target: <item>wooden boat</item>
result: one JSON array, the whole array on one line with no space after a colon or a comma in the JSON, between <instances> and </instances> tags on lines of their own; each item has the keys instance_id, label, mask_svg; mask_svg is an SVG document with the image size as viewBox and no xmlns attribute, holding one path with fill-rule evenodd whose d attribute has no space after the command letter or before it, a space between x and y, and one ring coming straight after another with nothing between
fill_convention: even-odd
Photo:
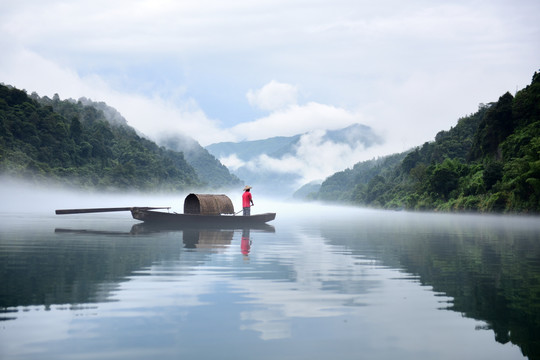
<instances>
[{"instance_id":1,"label":"wooden boat","mask_svg":"<svg viewBox=\"0 0 540 360\"><path fill-rule=\"evenodd\" d=\"M170 209L170 207L129 207L107 208L75 209L56 210L56 214L60 215L65 214L94 213L101 212L124 211L130 211L134 219L150 224L180 227L188 227L192 226L197 227L207 227L234 228L253 227L264 224L275 219L277 213L265 213L246 216L237 216L231 201L226 195L196 194L189 194L184 201L184 212L183 214L160 211L155 211L162 209Z\"/></svg>"},{"instance_id":2,"label":"wooden boat","mask_svg":"<svg viewBox=\"0 0 540 360\"><path fill-rule=\"evenodd\" d=\"M189 225L222 226L227 226L240 227L246 225L257 225L266 223L275 219L276 213L269 213L257 214L249 216L242 216L223 214L215 215L193 214L181 214L150 210L145 208L141 208L133 207L131 211L133 218L147 223L185 226Z\"/></svg>"}]
</instances>

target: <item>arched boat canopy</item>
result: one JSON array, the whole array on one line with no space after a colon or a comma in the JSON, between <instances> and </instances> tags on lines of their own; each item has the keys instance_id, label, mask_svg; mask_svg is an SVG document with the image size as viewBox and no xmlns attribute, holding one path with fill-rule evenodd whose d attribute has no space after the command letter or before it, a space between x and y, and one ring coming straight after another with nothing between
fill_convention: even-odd
<instances>
[{"instance_id":1,"label":"arched boat canopy","mask_svg":"<svg viewBox=\"0 0 540 360\"><path fill-rule=\"evenodd\" d=\"M226 195L200 194L194 194L192 193L187 196L184 203L184 214L216 215L225 214L234 214L234 207L230 198Z\"/></svg>"}]
</instances>

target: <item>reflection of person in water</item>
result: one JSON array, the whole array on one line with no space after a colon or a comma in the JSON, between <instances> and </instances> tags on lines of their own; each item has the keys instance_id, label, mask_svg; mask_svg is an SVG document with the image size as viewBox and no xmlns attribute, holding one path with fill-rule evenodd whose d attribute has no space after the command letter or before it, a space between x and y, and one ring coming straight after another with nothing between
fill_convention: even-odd
<instances>
[{"instance_id":1,"label":"reflection of person in water","mask_svg":"<svg viewBox=\"0 0 540 360\"><path fill-rule=\"evenodd\" d=\"M251 245L250 234L250 230L248 229L244 229L242 233L241 246L241 251L244 256L246 256L249 254Z\"/></svg>"}]
</instances>

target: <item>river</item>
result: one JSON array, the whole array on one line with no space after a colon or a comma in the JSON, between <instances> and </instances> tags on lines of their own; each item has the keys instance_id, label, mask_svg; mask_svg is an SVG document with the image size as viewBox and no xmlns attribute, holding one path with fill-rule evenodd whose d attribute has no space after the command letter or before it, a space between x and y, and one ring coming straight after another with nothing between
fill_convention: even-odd
<instances>
[{"instance_id":1,"label":"river","mask_svg":"<svg viewBox=\"0 0 540 360\"><path fill-rule=\"evenodd\" d=\"M11 359L270 359L540 359L540 220L534 217L411 213L306 204L281 206L275 203L277 217L270 228L245 230L147 230L126 213L90 214L57 216L52 212L1 212L0 227L0 359Z\"/></svg>"}]
</instances>

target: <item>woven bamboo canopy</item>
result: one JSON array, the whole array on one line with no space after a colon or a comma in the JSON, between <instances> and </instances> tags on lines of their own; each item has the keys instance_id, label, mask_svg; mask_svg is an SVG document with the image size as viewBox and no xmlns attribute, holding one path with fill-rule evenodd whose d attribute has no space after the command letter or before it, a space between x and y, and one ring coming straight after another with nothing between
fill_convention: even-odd
<instances>
[{"instance_id":1,"label":"woven bamboo canopy","mask_svg":"<svg viewBox=\"0 0 540 360\"><path fill-rule=\"evenodd\" d=\"M234 207L232 201L228 196L220 194L221 195L207 194L194 194L192 193L187 196L184 203L184 213L187 214L213 215L228 214L234 214Z\"/></svg>"}]
</instances>

